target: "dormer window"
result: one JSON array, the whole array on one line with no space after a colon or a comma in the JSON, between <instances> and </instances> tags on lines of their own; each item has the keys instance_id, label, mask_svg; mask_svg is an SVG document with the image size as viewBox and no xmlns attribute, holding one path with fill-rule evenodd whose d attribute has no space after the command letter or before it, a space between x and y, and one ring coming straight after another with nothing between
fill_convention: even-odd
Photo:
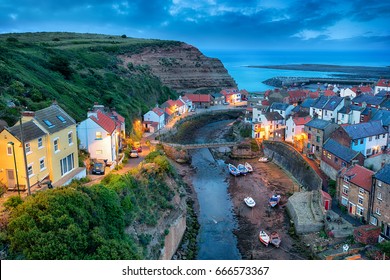
<instances>
[{"instance_id":1,"label":"dormer window","mask_svg":"<svg viewBox=\"0 0 390 280\"><path fill-rule=\"evenodd\" d=\"M60 115L57 116L57 117L62 123L66 123L66 121L64 117Z\"/></svg>"},{"instance_id":2,"label":"dormer window","mask_svg":"<svg viewBox=\"0 0 390 280\"><path fill-rule=\"evenodd\" d=\"M348 176L344 176L344 180L345 182L349 182L350 178Z\"/></svg>"}]
</instances>

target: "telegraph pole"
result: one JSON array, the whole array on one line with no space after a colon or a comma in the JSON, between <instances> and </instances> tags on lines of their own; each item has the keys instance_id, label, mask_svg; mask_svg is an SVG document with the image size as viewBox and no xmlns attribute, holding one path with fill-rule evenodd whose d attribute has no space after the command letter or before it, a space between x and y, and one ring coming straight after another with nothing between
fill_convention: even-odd
<instances>
[{"instance_id":1,"label":"telegraph pole","mask_svg":"<svg viewBox=\"0 0 390 280\"><path fill-rule=\"evenodd\" d=\"M31 195L30 184L29 176L28 172L27 159L25 148L24 138L23 135L22 122L22 118L20 118L20 127L21 141L23 152L24 165L25 169L26 179L26 183L28 191L28 195Z\"/></svg>"}]
</instances>

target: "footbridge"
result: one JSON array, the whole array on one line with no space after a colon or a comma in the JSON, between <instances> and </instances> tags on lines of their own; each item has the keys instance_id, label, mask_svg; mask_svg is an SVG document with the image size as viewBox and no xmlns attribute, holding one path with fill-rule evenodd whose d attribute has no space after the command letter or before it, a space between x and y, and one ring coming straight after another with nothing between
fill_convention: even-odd
<instances>
[{"instance_id":1,"label":"footbridge","mask_svg":"<svg viewBox=\"0 0 390 280\"><path fill-rule=\"evenodd\" d=\"M161 144L169 146L174 148L186 150L194 149L207 148L212 148L227 147L231 147L236 145L240 142L214 142L198 144L183 144L171 143L161 142Z\"/></svg>"}]
</instances>

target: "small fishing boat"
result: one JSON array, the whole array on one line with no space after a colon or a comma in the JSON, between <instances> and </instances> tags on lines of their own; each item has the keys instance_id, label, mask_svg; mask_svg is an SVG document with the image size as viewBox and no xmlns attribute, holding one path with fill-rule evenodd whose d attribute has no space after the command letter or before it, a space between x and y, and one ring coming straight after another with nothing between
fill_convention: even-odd
<instances>
[{"instance_id":1,"label":"small fishing boat","mask_svg":"<svg viewBox=\"0 0 390 280\"><path fill-rule=\"evenodd\" d=\"M235 166L231 164L228 164L228 168L230 173L235 176L236 176L240 175L240 171Z\"/></svg>"},{"instance_id":2,"label":"small fishing boat","mask_svg":"<svg viewBox=\"0 0 390 280\"><path fill-rule=\"evenodd\" d=\"M279 195L272 195L274 196L270 197L269 201L269 205L272 207L274 207L280 202L281 196Z\"/></svg>"},{"instance_id":3,"label":"small fishing boat","mask_svg":"<svg viewBox=\"0 0 390 280\"><path fill-rule=\"evenodd\" d=\"M253 169L251 165L247 162L245 162L245 167L247 168L248 172L253 172Z\"/></svg>"},{"instance_id":4,"label":"small fishing boat","mask_svg":"<svg viewBox=\"0 0 390 280\"><path fill-rule=\"evenodd\" d=\"M265 231L261 230L259 234L259 238L260 242L264 244L266 246L268 246L270 241L270 237L269 236Z\"/></svg>"},{"instance_id":5,"label":"small fishing boat","mask_svg":"<svg viewBox=\"0 0 390 280\"><path fill-rule=\"evenodd\" d=\"M267 162L270 160L266 157L260 157L258 161L261 162Z\"/></svg>"},{"instance_id":6,"label":"small fishing boat","mask_svg":"<svg viewBox=\"0 0 390 280\"><path fill-rule=\"evenodd\" d=\"M256 203L255 202L252 197L248 197L244 198L244 201L248 207L252 207L251 208L255 206Z\"/></svg>"},{"instance_id":7,"label":"small fishing boat","mask_svg":"<svg viewBox=\"0 0 390 280\"><path fill-rule=\"evenodd\" d=\"M278 248L280 246L281 240L280 236L279 235L276 231L273 231L270 235L270 243L276 247Z\"/></svg>"},{"instance_id":8,"label":"small fishing boat","mask_svg":"<svg viewBox=\"0 0 390 280\"><path fill-rule=\"evenodd\" d=\"M248 170L243 164L239 164L237 167L238 171L239 169L240 174L246 175L249 171Z\"/></svg>"}]
</instances>

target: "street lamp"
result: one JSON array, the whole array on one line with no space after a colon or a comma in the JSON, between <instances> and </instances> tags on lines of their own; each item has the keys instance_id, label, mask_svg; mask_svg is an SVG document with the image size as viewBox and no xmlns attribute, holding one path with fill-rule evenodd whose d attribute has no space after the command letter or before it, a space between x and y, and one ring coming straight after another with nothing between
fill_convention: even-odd
<instances>
[{"instance_id":1,"label":"street lamp","mask_svg":"<svg viewBox=\"0 0 390 280\"><path fill-rule=\"evenodd\" d=\"M17 167L16 158L14 146L14 143L10 141L9 143L8 141L8 145L11 146L12 146L12 150L14 159L14 163L16 178L17 185L18 195L20 196L19 182L18 178L18 174Z\"/></svg>"}]
</instances>

